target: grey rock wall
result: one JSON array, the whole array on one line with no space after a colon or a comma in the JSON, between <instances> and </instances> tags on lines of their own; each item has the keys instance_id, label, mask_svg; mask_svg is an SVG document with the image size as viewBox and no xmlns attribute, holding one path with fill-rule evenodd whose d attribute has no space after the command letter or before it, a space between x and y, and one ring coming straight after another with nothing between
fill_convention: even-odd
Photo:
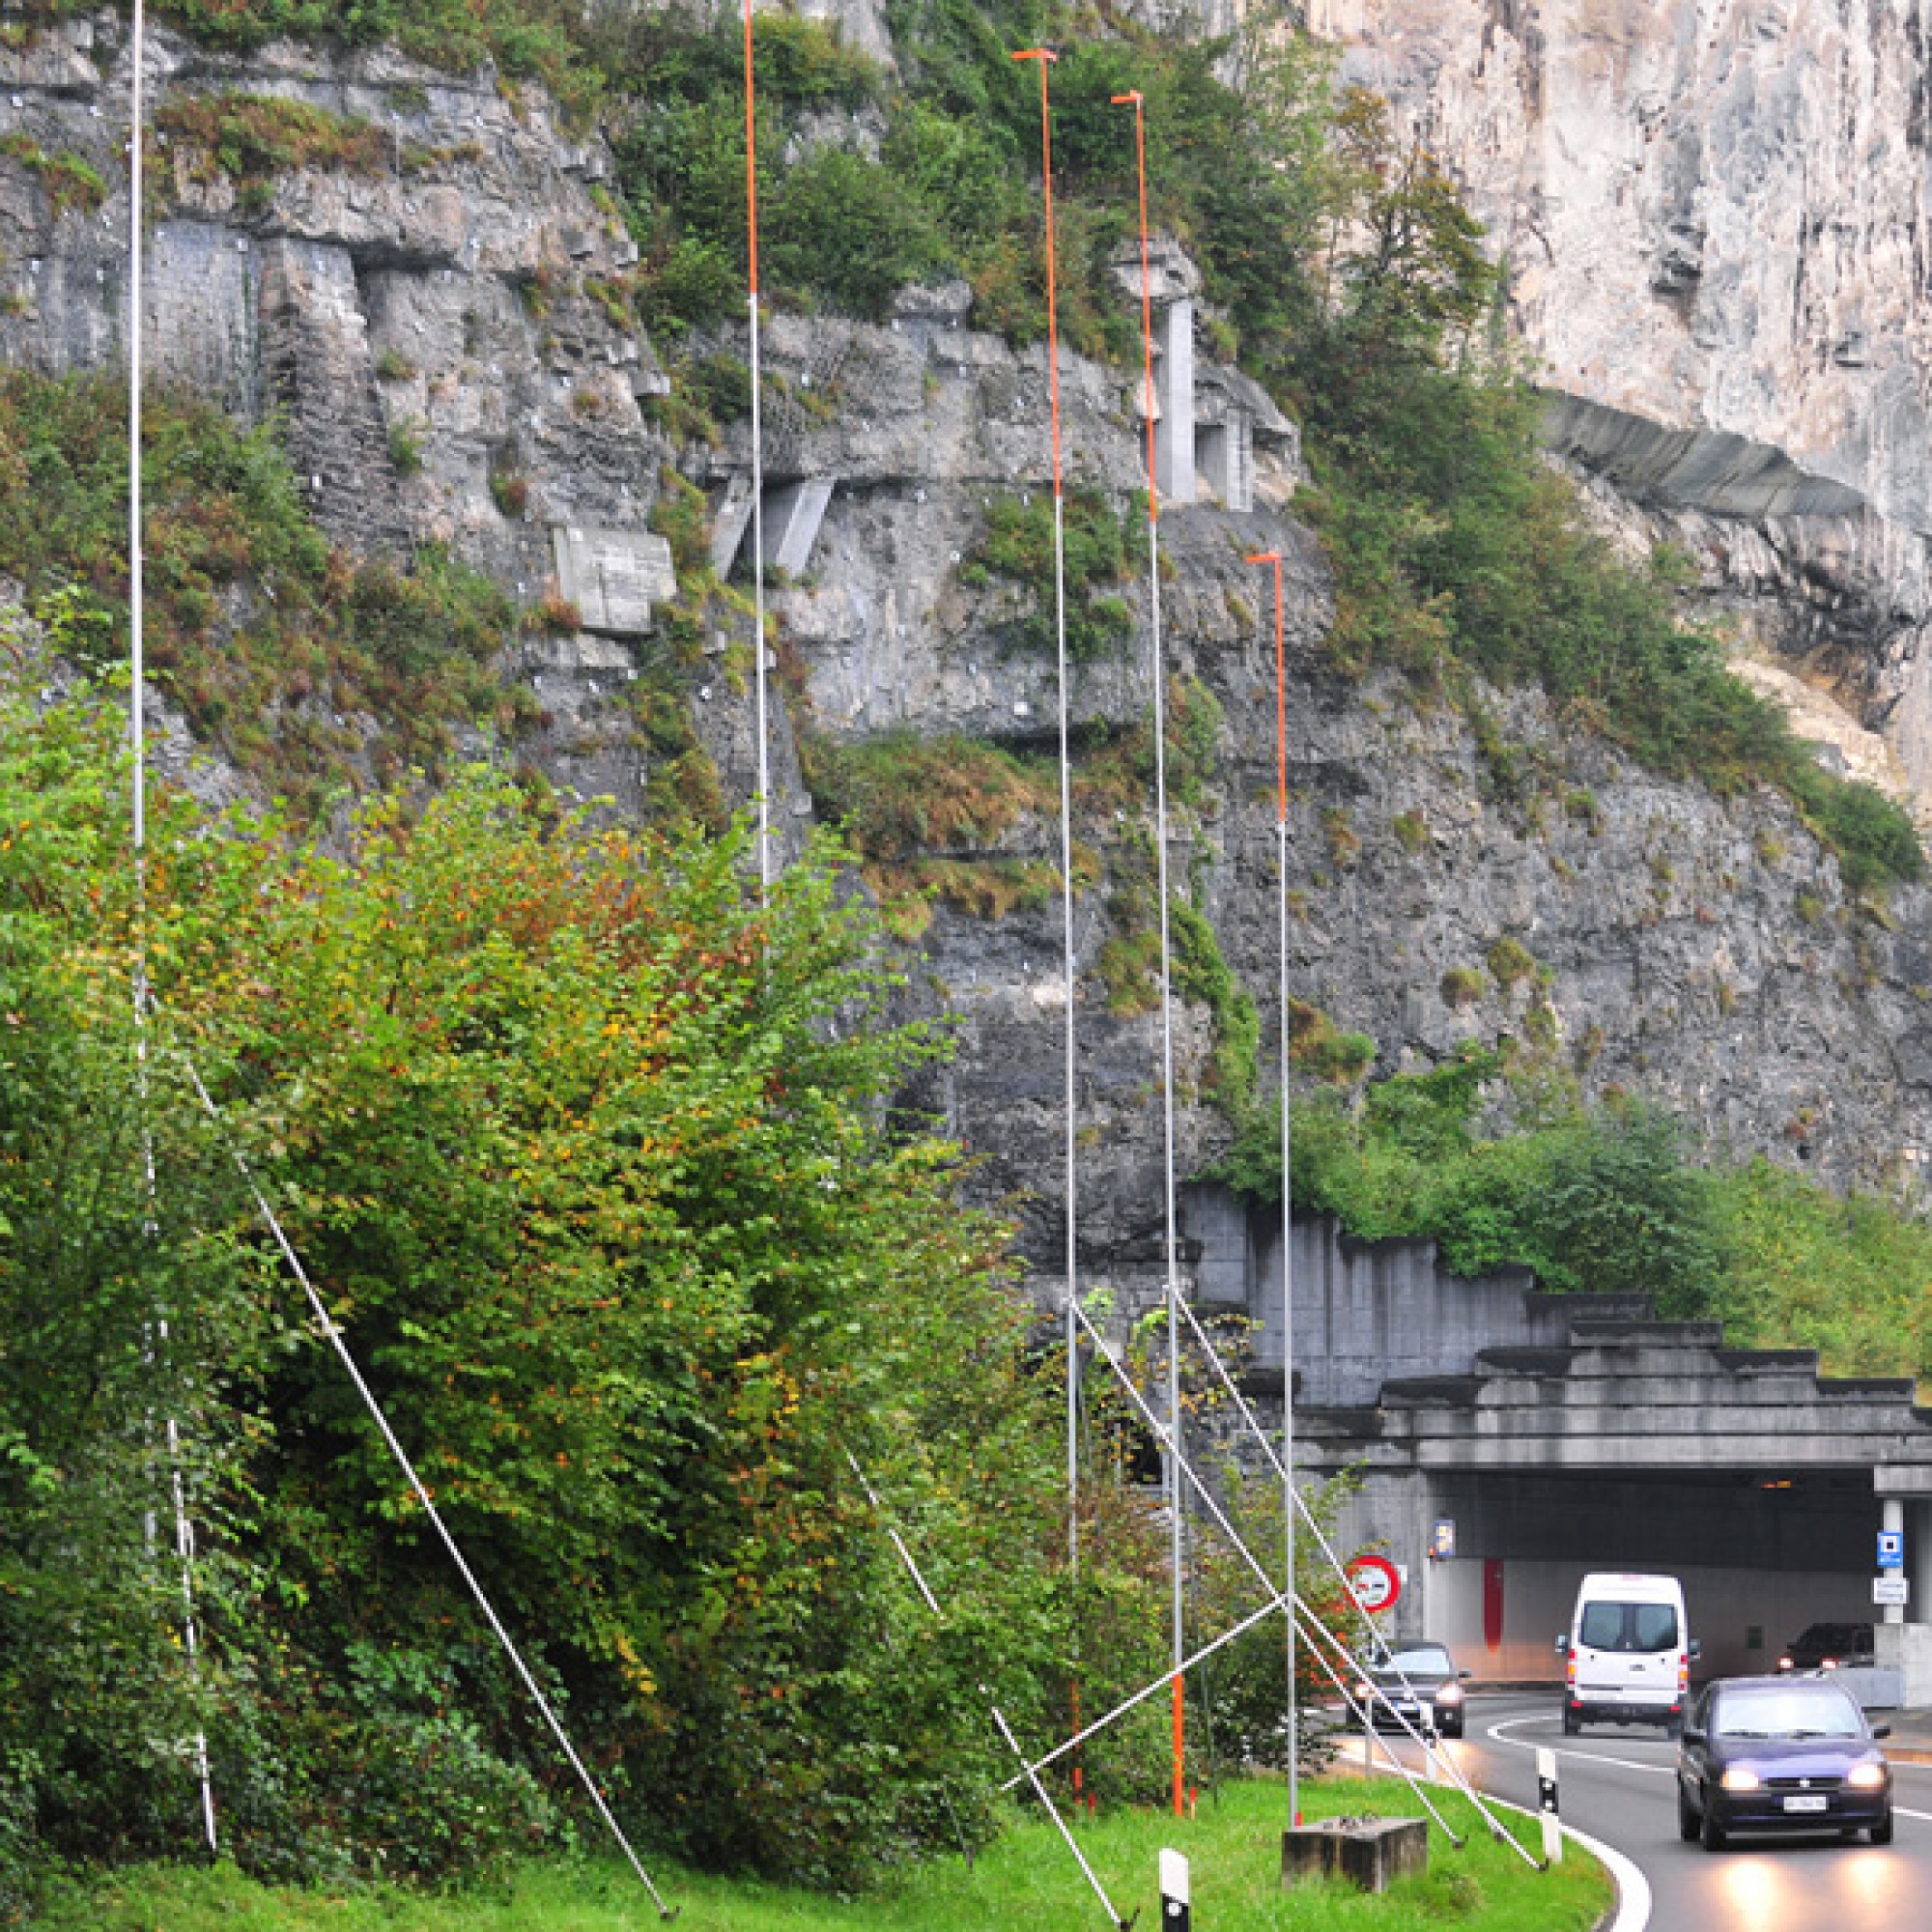
<instances>
[{"instance_id":1,"label":"grey rock wall","mask_svg":"<svg viewBox=\"0 0 1932 1932\"><path fill-rule=\"evenodd\" d=\"M1741 10L1718 0L1555 0L1532 8L1448 0L1318 0L1309 20L1338 46L1341 77L1387 94L1463 183L1508 268L1512 321L1552 397L1551 446L1596 469L1643 510L1729 526L1700 552L1709 585L1739 621L1741 641L1775 652L1890 742L1921 812L1932 794L1932 691L1926 687L1926 538L1932 530L1932 343L1924 296L1928 220L1925 105L1932 68L1920 5L1846 8L1815 0ZM1726 572L1731 549L1790 563L1770 602ZM1820 601L1806 553L1829 551L1834 637L1787 619Z\"/></svg>"},{"instance_id":2,"label":"grey rock wall","mask_svg":"<svg viewBox=\"0 0 1932 1932\"><path fill-rule=\"evenodd\" d=\"M1249 515L1200 504L1163 518L1167 670L1211 691L1225 719L1204 792L1173 821L1169 859L1262 1014L1262 1067L1275 1064L1277 994L1273 647L1265 579L1242 554L1278 548L1288 561L1292 990L1376 1039L1381 1070L1430 1064L1464 1040L1515 1039L1602 1094L1615 1086L1667 1097L1715 1136L1844 1181L1917 1175L1932 1138L1932 904L1904 892L1882 917L1848 902L1833 864L1776 796L1711 797L1567 733L1533 695L1492 695L1490 752L1463 715L1327 669L1328 582L1318 545L1292 521L1293 452L1274 451ZM624 268L631 248L593 191L609 168L601 145L560 132L544 104L372 54L338 58L282 46L228 63L159 38L151 73L158 96L240 86L355 111L396 130L396 167L379 177L296 173L247 204L177 169L153 224L147 304L154 371L254 416L276 408L326 525L361 549L445 543L533 601L552 580L551 526L644 532L668 466L704 492L714 515L743 501L750 457L741 424L711 444L671 440L641 407L667 384L657 356L586 286ZM1018 590L961 580L994 495L1049 488L1044 356L971 329L961 290L911 291L889 327L775 313L765 348L777 389L767 459L773 483L831 485L816 538L771 598L786 671L773 716L774 816L788 853L812 822L794 728L843 738L960 731L1037 753L1057 741L1052 663L1011 641ZM1656 425L1577 451L1697 475L1705 428L1732 439L1723 468L1739 489L1802 475L1868 499L1638 507L1602 482L1635 542L1668 526L1695 548L1711 595L1851 662L1878 578L1901 588L1885 650L1908 632L1918 532L1874 507L1909 496L1910 465L1826 402L1875 379L1834 361L1792 388L1809 442L1745 404L1663 410L1662 391L1578 386L1590 409ZM1062 1054L1068 999L1056 903L985 921L942 903L914 959L915 1003L953 1028L958 1057L920 1095L983 1161L975 1185L1016 1212L1045 1298L1064 1265ZM126 50L115 15L35 34L0 84L0 127L90 157L116 189L99 213L56 215L28 169L0 154L0 358L49 370L112 365L124 352ZM1110 1011L1096 962L1122 927L1122 882L1148 863L1151 802L1085 803L1075 830L1101 868L1076 904L1081 1270L1128 1311L1161 1283L1163 1164L1158 1013ZM543 716L525 752L566 786L638 810L650 768L622 697L648 639L585 636L527 640L504 669L533 686ZM1137 374L1067 357L1063 369L1069 475L1123 505L1142 478ZM713 612L690 684L693 723L738 801L758 769L743 620ZM1125 583L1134 635L1073 675L1070 721L1091 742L1143 724L1152 698L1144 584ZM1190 1175L1223 1149L1230 1129L1211 1090L1214 1016L1184 998L1175 1010L1179 1171ZM1568 156L1547 118L1556 80L1528 85L1503 22L1490 36L1518 111ZM1027 815L986 856L1058 862L1052 813ZM1485 963L1500 939L1524 948L1539 970L1505 983ZM498 509L492 474L526 485L526 514ZM1438 38L1462 19L1447 3L1419 23ZM421 452L412 474L392 460L396 432ZM1675 307L1633 340L1673 339Z\"/></svg>"}]
</instances>

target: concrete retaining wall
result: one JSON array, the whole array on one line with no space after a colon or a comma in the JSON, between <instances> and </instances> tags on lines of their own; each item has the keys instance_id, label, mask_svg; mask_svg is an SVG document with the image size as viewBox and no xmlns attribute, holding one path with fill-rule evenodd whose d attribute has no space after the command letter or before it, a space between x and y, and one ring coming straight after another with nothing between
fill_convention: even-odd
<instances>
[{"instance_id":1,"label":"concrete retaining wall","mask_svg":"<svg viewBox=\"0 0 1932 1932\"><path fill-rule=\"evenodd\" d=\"M1568 1344L1572 1322L1590 1316L1641 1321L1653 1311L1646 1296L1557 1296L1539 1292L1529 1269L1507 1269L1474 1279L1455 1276L1441 1268L1434 1239L1359 1240L1344 1234L1332 1216L1313 1216L1294 1221L1293 1257L1298 1400L1320 1405L1373 1405L1387 1379L1470 1373L1478 1350L1512 1347L1559 1348ZM1202 1306L1243 1308L1255 1324L1251 1339L1258 1381L1279 1373L1283 1355L1279 1212L1254 1213L1224 1187L1199 1184L1184 1190L1185 1236L1196 1250L1197 1297Z\"/></svg>"}]
</instances>

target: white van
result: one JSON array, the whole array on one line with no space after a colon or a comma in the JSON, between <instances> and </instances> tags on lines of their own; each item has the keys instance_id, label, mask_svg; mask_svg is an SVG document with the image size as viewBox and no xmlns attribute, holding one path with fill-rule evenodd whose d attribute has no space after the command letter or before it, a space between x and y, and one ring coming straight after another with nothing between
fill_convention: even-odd
<instances>
[{"instance_id":1,"label":"white van","mask_svg":"<svg viewBox=\"0 0 1932 1932\"><path fill-rule=\"evenodd\" d=\"M1700 1645L1687 1634L1684 1594L1677 1577L1633 1573L1591 1573L1579 1584L1570 1634L1556 1639L1556 1649L1568 1661L1562 1729L1570 1736L1579 1732L1585 1722L1660 1723L1673 1738L1680 1732L1689 1692L1689 1664L1700 1655Z\"/></svg>"}]
</instances>

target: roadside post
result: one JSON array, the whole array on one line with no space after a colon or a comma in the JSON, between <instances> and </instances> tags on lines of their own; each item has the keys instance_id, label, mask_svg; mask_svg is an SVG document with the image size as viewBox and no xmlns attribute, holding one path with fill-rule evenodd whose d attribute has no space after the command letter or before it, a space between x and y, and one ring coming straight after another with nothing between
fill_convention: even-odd
<instances>
[{"instance_id":1,"label":"roadside post","mask_svg":"<svg viewBox=\"0 0 1932 1932\"><path fill-rule=\"evenodd\" d=\"M1905 1574L1904 1504L1898 1497L1882 1498L1882 1527L1879 1533L1873 1601L1881 1612L1881 1621L1891 1626L1905 1623L1910 1586Z\"/></svg>"},{"instance_id":2,"label":"roadside post","mask_svg":"<svg viewBox=\"0 0 1932 1932\"><path fill-rule=\"evenodd\" d=\"M1163 1932L1188 1932L1191 1921L1189 1861L1183 1854L1164 1847L1159 1854L1159 1875L1163 1908L1162 1917Z\"/></svg>"},{"instance_id":3,"label":"roadside post","mask_svg":"<svg viewBox=\"0 0 1932 1932\"><path fill-rule=\"evenodd\" d=\"M1543 1855L1546 1862L1551 1865L1560 1862L1562 1858L1562 1837L1559 1821L1559 1800L1555 1754L1549 1747L1539 1747L1536 1753Z\"/></svg>"}]
</instances>

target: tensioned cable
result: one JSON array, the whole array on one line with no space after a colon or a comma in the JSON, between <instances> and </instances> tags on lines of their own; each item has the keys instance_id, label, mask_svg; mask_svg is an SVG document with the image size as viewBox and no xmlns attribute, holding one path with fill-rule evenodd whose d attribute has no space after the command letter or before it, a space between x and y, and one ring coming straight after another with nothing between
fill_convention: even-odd
<instances>
[{"instance_id":1,"label":"tensioned cable","mask_svg":"<svg viewBox=\"0 0 1932 1932\"><path fill-rule=\"evenodd\" d=\"M770 831L770 791L764 583L761 353L753 0L743 0L746 148L746 188L748 222L748 303L751 400L751 533L754 614L755 713L758 851L761 902L768 898L773 877Z\"/></svg>"},{"instance_id":2,"label":"tensioned cable","mask_svg":"<svg viewBox=\"0 0 1932 1932\"><path fill-rule=\"evenodd\" d=\"M1164 1151L1164 1222L1168 1331L1168 1407L1174 1440L1181 1440L1177 1197L1168 808L1165 755L1166 681L1163 650L1151 314L1151 291L1147 202L1144 99L1138 90L1112 97L1112 104L1132 104L1135 122L1145 396L1151 648L1156 813L1156 885L1158 919ZM1170 1466L1169 1492L1173 1678L1172 1692L1172 1804L1177 1818L1184 1811L1184 1548L1183 1494L1179 1473Z\"/></svg>"},{"instance_id":3,"label":"tensioned cable","mask_svg":"<svg viewBox=\"0 0 1932 1932\"><path fill-rule=\"evenodd\" d=\"M133 996L137 1099L141 1109L144 1180L151 1214L143 1231L152 1242L158 1229L154 1213L157 1180L152 1131L148 1118L148 1028L151 1002L146 954L146 884L144 588L144 505L141 460L144 366L143 326L145 159L144 143L145 0L134 0L131 27L128 395L128 500L130 658L131 839L137 923ZM198 1704L201 1680L199 1634L193 1578L195 1541L183 1473L181 1438L177 1416L168 1413L164 1426L182 1604L182 1641ZM193 1740L204 1836L211 1855L219 1855L218 1829L206 1730L198 1712ZM164 1353L171 1334L165 1314L156 1315L154 1335Z\"/></svg>"},{"instance_id":4,"label":"tensioned cable","mask_svg":"<svg viewBox=\"0 0 1932 1932\"><path fill-rule=\"evenodd\" d=\"M1278 550L1248 556L1246 561L1273 565L1277 741L1277 901L1279 939L1278 984L1282 1263L1283 1448L1278 1466L1284 1488L1284 1558L1288 1592L1293 1595L1295 1559L1293 1448L1293 1351L1291 1080L1291 1033L1288 875L1289 864L1285 649L1281 554ZM1296 1725L1294 1638L1292 1623L1287 1634L1288 1722L1291 1745L1288 1777L1290 1817L1293 1826L1300 1826L1298 1754L1293 1746Z\"/></svg>"},{"instance_id":5,"label":"tensioned cable","mask_svg":"<svg viewBox=\"0 0 1932 1932\"><path fill-rule=\"evenodd\" d=\"M1190 1308L1186 1314L1224 1388L1264 1454L1280 1473L1281 1462L1236 1382L1228 1373L1212 1342ZM1294 1506L1310 1529L1343 1587L1353 1597L1346 1569L1316 1515L1296 1491L1291 1491ZM1484 1801L1453 1762L1449 1761L1452 1779L1482 1808ZM1410 1697L1418 1695L1406 1675L1397 1663L1394 1670L1402 1690Z\"/></svg>"},{"instance_id":6,"label":"tensioned cable","mask_svg":"<svg viewBox=\"0 0 1932 1932\"><path fill-rule=\"evenodd\" d=\"M1271 1596L1276 1594L1272 1580L1222 1509L1212 1492L1189 1463L1178 1444L1168 1443L1170 1453L1231 1545ZM1165 1432L1122 1364L1102 1349L1109 1365L1151 1431L1159 1438ZM1405 1731L1427 1749L1427 1741L1397 1708L1392 1697L1362 1668L1363 1679L1369 1683L1373 1700L1378 1697ZM1451 1766L1460 1786L1488 1819L1489 1815L1481 1798ZM1081 1319L1098 1349L1100 1339L1082 1310ZM1361 1668L1338 1639L1333 1639L1354 1667ZM1491 1818L1492 1829L1501 1832ZM1297 1599L1297 1607L1307 1607Z\"/></svg>"},{"instance_id":7,"label":"tensioned cable","mask_svg":"<svg viewBox=\"0 0 1932 1932\"><path fill-rule=\"evenodd\" d=\"M612 1837L667 1923L677 1916L656 1888L606 1800L434 1502L349 1348L343 1334L313 1283L241 1149L227 1133L226 1124L185 1044L177 1041L177 1049L198 1098L227 1146L230 1158L248 1189L288 1267L300 1286L315 1321L334 1350L395 1462L557 1744Z\"/></svg>"},{"instance_id":8,"label":"tensioned cable","mask_svg":"<svg viewBox=\"0 0 1932 1932\"><path fill-rule=\"evenodd\" d=\"M1012 61L1037 63L1039 78L1048 342L1048 372L1054 545L1054 585L1061 823L1063 970L1065 1002L1064 1074L1065 1336L1067 1385L1066 1424L1068 1556L1069 1582L1077 1589L1079 1571L1079 1452L1080 1369L1074 1315L1078 1298L1077 1199L1076 964L1068 667L1065 611L1064 467L1062 439L1049 71L1059 56L1049 48L1038 47L1012 53ZM1073 1695L1075 1728L1079 1727L1077 1668ZM1076 1766L1076 1794L1082 1781Z\"/></svg>"},{"instance_id":9,"label":"tensioned cable","mask_svg":"<svg viewBox=\"0 0 1932 1932\"><path fill-rule=\"evenodd\" d=\"M986 1685L978 1686L1004 1742L1023 1770L1006 1789L1011 1789L1024 1778L1046 1809L1066 1847L1119 1932L1129 1932L1139 1913L1122 1919L1040 1780ZM843 1451L872 1507L883 1523L894 1546L932 1615L943 1622L944 1612L912 1554L849 1446Z\"/></svg>"},{"instance_id":10,"label":"tensioned cable","mask_svg":"<svg viewBox=\"0 0 1932 1932\"><path fill-rule=\"evenodd\" d=\"M1032 1763L1032 1771L1043 1771L1074 1747L1114 1724L1165 1689L1168 1679L1162 1675L1086 1726L1076 1739L1068 1740ZM1286 1610L1288 1601L1279 1591L1272 1591L1267 1602L1188 1660L1190 1668L1265 1619ZM1325 1630L1305 1602L1297 1601L1295 1612L1298 1619L1335 1642L1347 1666L1355 1671L1358 1681L1372 1682L1344 1644ZM1364 1717L1364 1709L1325 1662L1316 1645L1310 1644L1310 1654L1336 1685L1352 1716ZM1024 1771L1006 1781L1000 1789L1009 1793L1027 1778ZM1397 1710L1393 1713L1427 1751L1427 1743ZM1464 1841L1437 1815L1443 1829L1459 1847ZM1399 1759L1394 1762L1399 1773L1413 1782L1412 1774ZM1465 1794L1473 1799L1475 1794L1464 1787Z\"/></svg>"}]
</instances>

